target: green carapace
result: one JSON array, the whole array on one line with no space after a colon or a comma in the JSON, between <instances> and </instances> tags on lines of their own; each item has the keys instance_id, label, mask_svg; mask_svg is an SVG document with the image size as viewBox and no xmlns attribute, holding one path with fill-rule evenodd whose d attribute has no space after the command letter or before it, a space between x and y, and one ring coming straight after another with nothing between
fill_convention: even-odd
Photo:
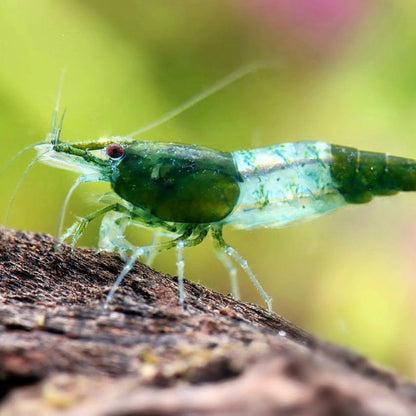
<instances>
[{"instance_id":1,"label":"green carapace","mask_svg":"<svg viewBox=\"0 0 416 416\"><path fill-rule=\"evenodd\" d=\"M168 143L134 142L124 146L125 154L111 178L112 187L121 198L146 211L158 218L169 222L192 223L200 224L218 222L231 213L239 198L242 179L237 169L231 154L206 148L189 145L180 145Z\"/></svg>"}]
</instances>

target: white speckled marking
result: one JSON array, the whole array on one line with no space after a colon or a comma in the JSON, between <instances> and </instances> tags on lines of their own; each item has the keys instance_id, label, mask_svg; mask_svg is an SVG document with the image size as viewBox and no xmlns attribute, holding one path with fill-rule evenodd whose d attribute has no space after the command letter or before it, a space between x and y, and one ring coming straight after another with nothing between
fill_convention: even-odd
<instances>
[{"instance_id":1,"label":"white speckled marking","mask_svg":"<svg viewBox=\"0 0 416 416\"><path fill-rule=\"evenodd\" d=\"M240 186L240 197L233 211L225 218L221 222L225 224L232 224L238 228L245 229L259 227L281 227L291 223L310 219L323 214L346 204L345 200L333 183L330 172L330 164L332 160L331 145L327 143L310 141L275 145L258 149L232 152L234 160L243 180Z\"/></svg>"}]
</instances>

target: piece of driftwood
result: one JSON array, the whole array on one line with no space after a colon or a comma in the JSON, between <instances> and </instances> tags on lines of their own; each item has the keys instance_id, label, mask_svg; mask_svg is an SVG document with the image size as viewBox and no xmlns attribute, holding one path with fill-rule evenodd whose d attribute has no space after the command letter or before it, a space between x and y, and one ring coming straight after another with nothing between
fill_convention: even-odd
<instances>
[{"instance_id":1,"label":"piece of driftwood","mask_svg":"<svg viewBox=\"0 0 416 416\"><path fill-rule=\"evenodd\" d=\"M0 228L0 416L39 415L122 415L262 415L313 416L416 415L416 386L349 350L321 341L279 316L254 305L242 303L191 282L185 284L186 310L178 304L176 280L138 263L119 289L109 309L103 310L103 300L123 264L117 256L88 249L72 249L66 245L56 248L56 242L51 236Z\"/></svg>"}]
</instances>

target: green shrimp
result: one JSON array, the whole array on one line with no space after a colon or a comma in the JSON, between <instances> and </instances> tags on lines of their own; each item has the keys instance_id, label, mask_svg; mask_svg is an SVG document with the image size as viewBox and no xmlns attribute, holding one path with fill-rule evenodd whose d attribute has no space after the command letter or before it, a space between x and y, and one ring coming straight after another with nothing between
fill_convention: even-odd
<instances>
[{"instance_id":1,"label":"green shrimp","mask_svg":"<svg viewBox=\"0 0 416 416\"><path fill-rule=\"evenodd\" d=\"M76 222L64 235L64 239L71 237L74 244L90 221L104 214L100 235L101 246L108 250L121 252L126 257L126 264L107 296L105 307L109 305L116 289L133 266L137 258L176 247L179 285L179 302L184 305L183 279L184 275L183 248L199 245L211 231L216 252L232 277L232 293L237 298L236 271L230 259L242 267L271 310L272 301L242 256L223 239L222 230L226 224L242 229L261 227L281 227L296 222L313 218L350 203L355 204L368 202L375 196L416 190L416 160L390 156L385 153L364 152L357 149L313 141L279 144L258 149L224 152L200 146L174 143L141 141L123 137L112 137L95 141L69 144L58 140L37 146L41 162L83 173L76 182L108 181L119 200ZM172 237L169 241L136 247L124 238L124 228L130 224L139 224L157 231L167 232Z\"/></svg>"},{"instance_id":2,"label":"green shrimp","mask_svg":"<svg viewBox=\"0 0 416 416\"><path fill-rule=\"evenodd\" d=\"M242 229L261 227L280 227L314 218L346 205L366 203L376 196L416 190L416 160L391 156L386 153L368 152L318 141L309 141L280 144L256 149L225 152L201 146L167 142L153 142L118 136L76 143L63 142L60 138L62 122L56 127L58 103L55 105L52 131L46 142L34 145L38 152L37 160L53 166L81 173L70 189L64 202L59 222L61 228L66 205L74 189L83 182L102 181L109 182L113 190L102 198L104 207L77 221L61 236L61 240L69 239L75 244L89 223L102 216L99 241L100 248L118 252L125 260L125 264L106 297L104 307L108 307L117 288L132 268L138 258L145 257L149 263L156 253L175 248L177 253L179 303L184 307L184 266L183 249L198 245L211 233L216 254L230 274L232 295L239 299L236 264L242 268L266 302L268 309L272 311L272 300L260 283L246 261L223 237L223 227L229 225ZM236 72L157 121L158 124L172 117L198 101L253 70L249 67ZM154 232L155 238L148 246L135 246L125 237L125 230L130 225L148 228ZM169 236L168 241L159 242L158 235ZM130 136L145 131L141 128Z\"/></svg>"}]
</instances>

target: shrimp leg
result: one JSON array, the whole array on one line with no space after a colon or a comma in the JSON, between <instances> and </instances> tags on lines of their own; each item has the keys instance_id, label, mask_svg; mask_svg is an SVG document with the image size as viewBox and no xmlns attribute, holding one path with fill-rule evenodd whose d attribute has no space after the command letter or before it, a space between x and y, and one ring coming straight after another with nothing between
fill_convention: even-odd
<instances>
[{"instance_id":1,"label":"shrimp leg","mask_svg":"<svg viewBox=\"0 0 416 416\"><path fill-rule=\"evenodd\" d=\"M72 236L71 243L74 247L76 243L89 223L98 217L111 211L121 212L125 213L129 213L128 209L122 205L118 203L114 203L96 211L84 217L78 218L67 230L60 239L60 241L64 241Z\"/></svg>"},{"instance_id":2,"label":"shrimp leg","mask_svg":"<svg viewBox=\"0 0 416 416\"><path fill-rule=\"evenodd\" d=\"M240 298L240 293L237 275L237 269L230 259L226 254L222 248L217 245L213 245L217 256L220 261L224 266L228 272L230 277L231 291L232 295L234 299L239 300Z\"/></svg>"},{"instance_id":3,"label":"shrimp leg","mask_svg":"<svg viewBox=\"0 0 416 416\"><path fill-rule=\"evenodd\" d=\"M257 289L265 301L267 305L269 311L272 311L272 298L269 296L253 273L247 262L233 247L226 243L222 236L222 227L216 227L212 229L212 233L215 247L219 250L233 259L239 264L246 273L251 281Z\"/></svg>"},{"instance_id":4,"label":"shrimp leg","mask_svg":"<svg viewBox=\"0 0 416 416\"><path fill-rule=\"evenodd\" d=\"M191 229L187 229L182 235L175 239L165 242L153 245L143 246L137 247L124 266L121 272L112 286L106 298L104 305L105 310L108 307L118 287L126 276L134 266L136 260L142 256L147 256L152 253L159 253L170 249L174 247L179 247L177 258L178 274L178 282L179 300L182 307L184 307L184 271L183 248L195 246L201 243L207 234L207 229L196 230L197 235L193 238L191 238L195 230Z\"/></svg>"}]
</instances>

